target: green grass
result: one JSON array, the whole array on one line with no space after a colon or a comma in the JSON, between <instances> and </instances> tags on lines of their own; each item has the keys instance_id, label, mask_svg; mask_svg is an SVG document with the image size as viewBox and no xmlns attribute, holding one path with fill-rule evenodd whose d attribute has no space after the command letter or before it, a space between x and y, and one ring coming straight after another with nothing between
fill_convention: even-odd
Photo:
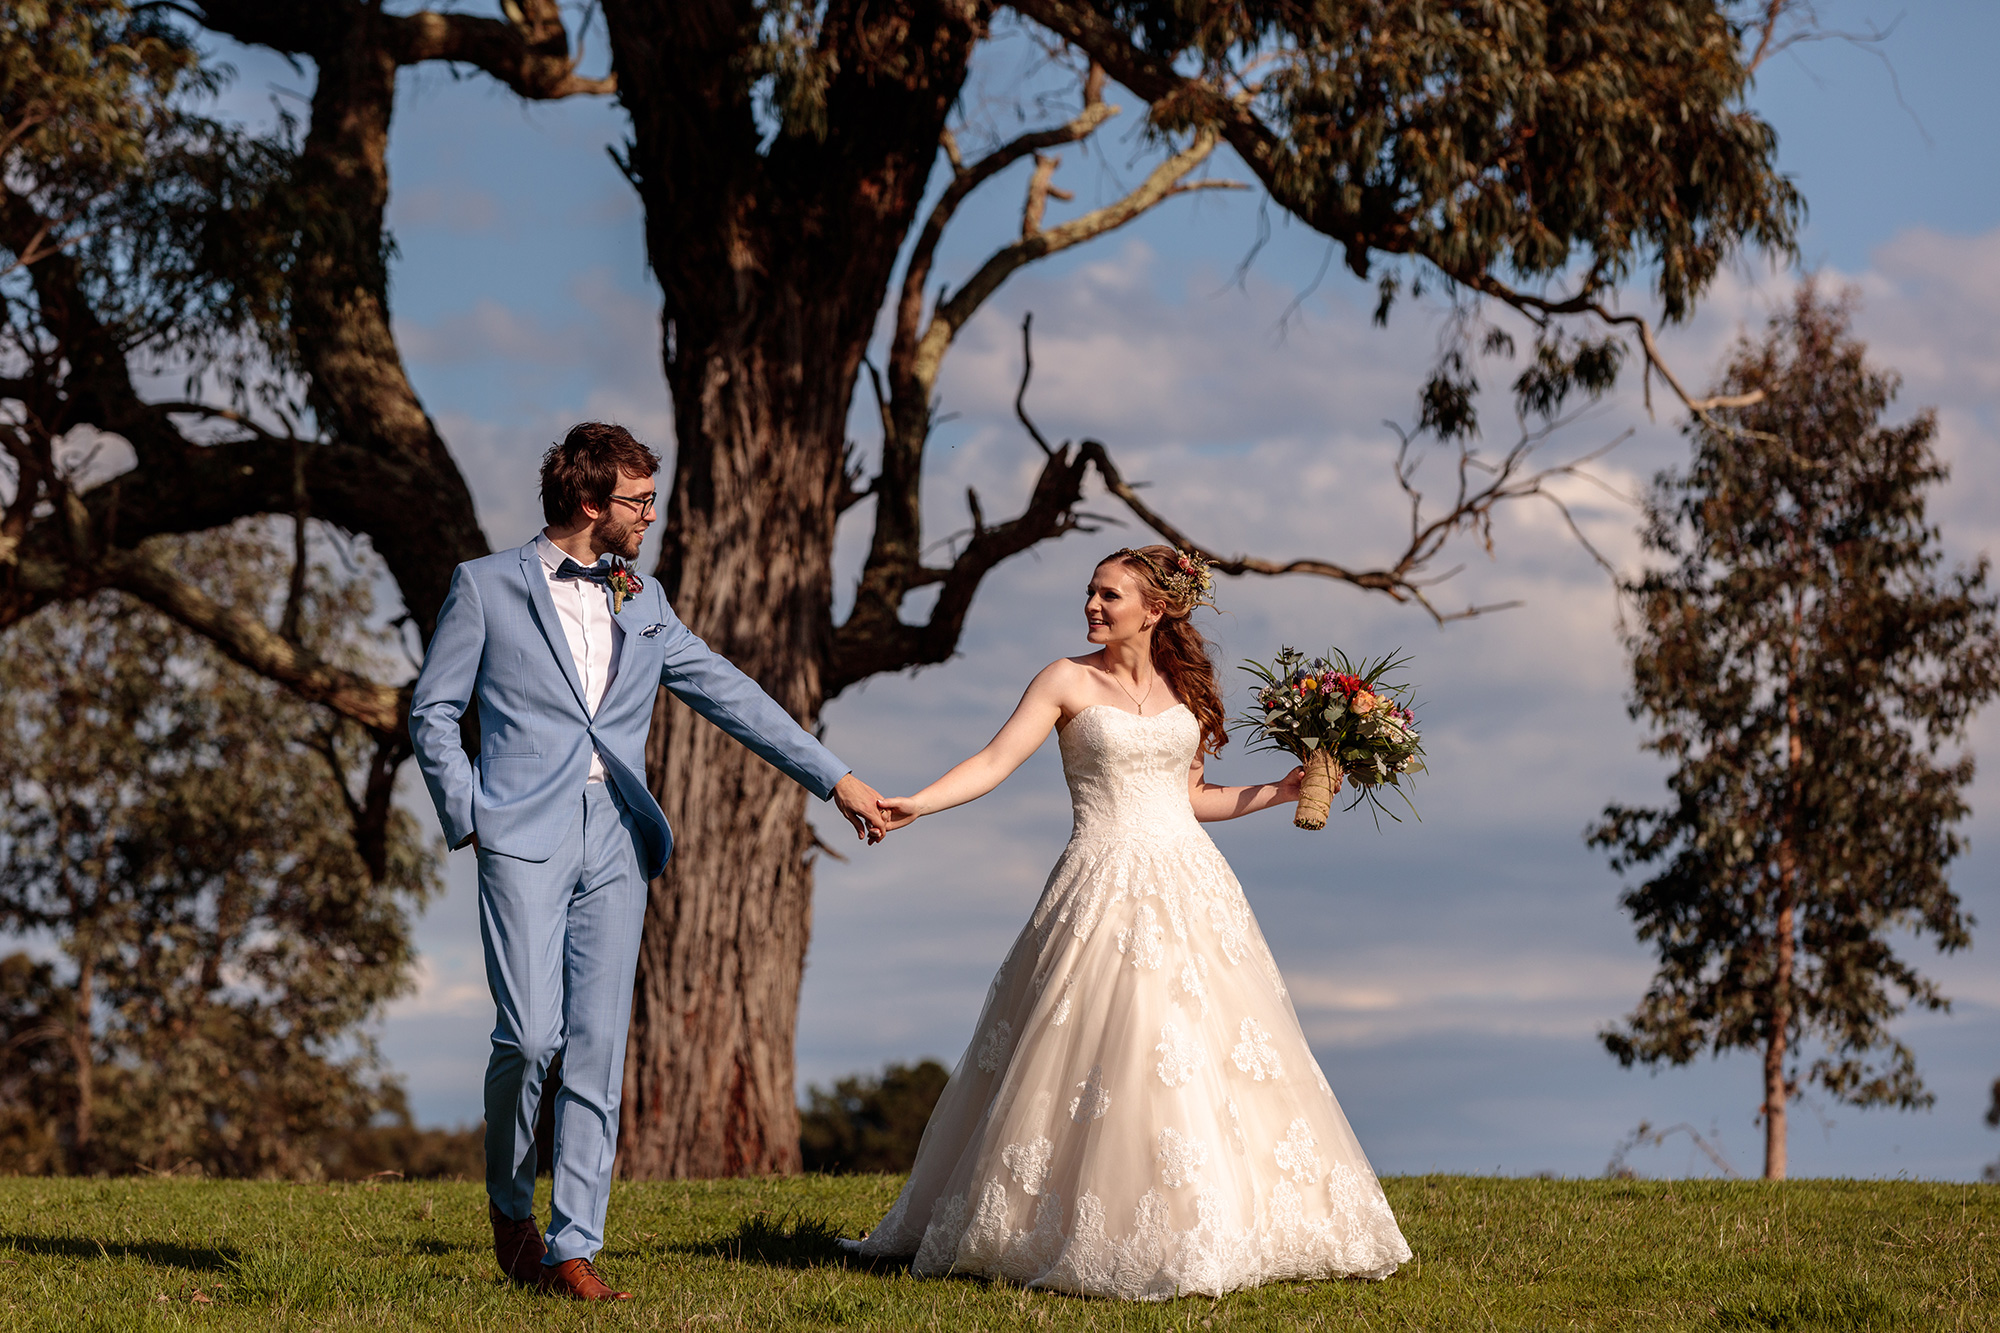
<instances>
[{"instance_id":1,"label":"green grass","mask_svg":"<svg viewBox=\"0 0 2000 1333\"><path fill-rule=\"evenodd\" d=\"M1083 1300L966 1280L916 1281L902 1271L847 1268L829 1239L874 1223L900 1183L890 1176L617 1185L600 1269L639 1298L621 1308L587 1307L505 1286L492 1263L481 1186L469 1183L298 1185L240 1182L0 1179L0 1329L926 1329L1641 1330L2000 1329L2000 1187L1901 1182L1619 1182L1417 1177L1384 1182L1417 1259L1388 1282L1283 1283L1215 1301L1194 1297L1152 1306Z\"/></svg>"}]
</instances>

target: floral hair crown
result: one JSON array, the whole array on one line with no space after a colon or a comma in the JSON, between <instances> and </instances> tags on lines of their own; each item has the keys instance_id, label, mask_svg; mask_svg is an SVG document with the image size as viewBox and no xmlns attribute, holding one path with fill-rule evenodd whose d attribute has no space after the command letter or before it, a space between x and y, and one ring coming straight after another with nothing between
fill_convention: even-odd
<instances>
[{"instance_id":1,"label":"floral hair crown","mask_svg":"<svg viewBox=\"0 0 2000 1333\"><path fill-rule=\"evenodd\" d=\"M1171 561L1126 547L1114 555L1139 563L1153 575L1155 581L1168 596L1191 612L1197 607L1205 606L1216 609L1212 597L1213 579L1209 562L1194 551L1177 548Z\"/></svg>"}]
</instances>

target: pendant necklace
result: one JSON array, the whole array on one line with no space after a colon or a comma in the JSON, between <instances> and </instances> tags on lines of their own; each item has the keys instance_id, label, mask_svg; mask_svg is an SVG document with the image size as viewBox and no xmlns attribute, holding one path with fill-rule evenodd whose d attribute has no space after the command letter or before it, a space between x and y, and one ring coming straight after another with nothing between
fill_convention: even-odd
<instances>
[{"instance_id":1,"label":"pendant necklace","mask_svg":"<svg viewBox=\"0 0 2000 1333\"><path fill-rule=\"evenodd\" d=\"M1104 668L1104 674L1130 699L1134 702L1137 715L1144 717L1144 702L1150 698L1151 690L1157 682L1157 670L1149 683L1143 696L1135 697L1110 670Z\"/></svg>"}]
</instances>

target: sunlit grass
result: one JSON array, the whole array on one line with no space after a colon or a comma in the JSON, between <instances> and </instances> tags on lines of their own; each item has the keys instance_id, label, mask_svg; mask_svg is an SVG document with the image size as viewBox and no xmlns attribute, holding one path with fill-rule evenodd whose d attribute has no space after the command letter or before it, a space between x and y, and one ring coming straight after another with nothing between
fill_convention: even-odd
<instances>
[{"instance_id":1,"label":"sunlit grass","mask_svg":"<svg viewBox=\"0 0 2000 1333\"><path fill-rule=\"evenodd\" d=\"M817 1329L1395 1329L1881 1329L2000 1329L2000 1187L1892 1182L1621 1182L1409 1177L1384 1182L1417 1259L1387 1283L1280 1284L1214 1301L1196 1297L1154 1305L1089 1301L963 1280L918 1282L899 1269L848 1268L831 1241L874 1223L895 1195L896 1178L871 1176L617 1185L601 1270L639 1298L623 1307L586 1307L506 1286L492 1264L481 1186L475 1183L300 1185L238 1182L0 1179L0 1328L514 1329L518 1328Z\"/></svg>"}]
</instances>

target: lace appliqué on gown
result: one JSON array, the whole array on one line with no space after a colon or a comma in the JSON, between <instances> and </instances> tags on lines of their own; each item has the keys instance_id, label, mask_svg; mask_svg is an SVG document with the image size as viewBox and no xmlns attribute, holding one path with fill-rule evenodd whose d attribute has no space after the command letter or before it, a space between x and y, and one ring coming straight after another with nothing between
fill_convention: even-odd
<instances>
[{"instance_id":1,"label":"lace appliqu\u00e9 on gown","mask_svg":"<svg viewBox=\"0 0 2000 1333\"><path fill-rule=\"evenodd\" d=\"M1170 1019L1160 1030L1161 1039L1155 1049L1161 1056L1156 1068L1160 1081L1169 1088L1178 1088L1193 1080L1206 1064L1206 1050L1196 1033L1184 1030Z\"/></svg>"},{"instance_id":2,"label":"lace appliqu\u00e9 on gown","mask_svg":"<svg viewBox=\"0 0 2000 1333\"><path fill-rule=\"evenodd\" d=\"M1240 1041L1231 1049L1231 1058L1236 1068L1260 1082L1268 1077L1275 1079L1283 1075L1282 1062L1269 1039L1269 1035L1254 1018L1244 1018L1239 1030Z\"/></svg>"},{"instance_id":3,"label":"lace appliqu\u00e9 on gown","mask_svg":"<svg viewBox=\"0 0 2000 1333\"><path fill-rule=\"evenodd\" d=\"M978 1067L983 1071L990 1073L998 1072L1005 1065L1011 1038L1011 1024L1003 1019L995 1024L981 1048L977 1059Z\"/></svg>"},{"instance_id":4,"label":"lace appliqu\u00e9 on gown","mask_svg":"<svg viewBox=\"0 0 2000 1333\"><path fill-rule=\"evenodd\" d=\"M1197 1140L1184 1137L1169 1126L1161 1131L1157 1159L1160 1164L1160 1181L1170 1188L1177 1189L1195 1182L1196 1173L1208 1160L1208 1148Z\"/></svg>"},{"instance_id":5,"label":"lace appliqu\u00e9 on gown","mask_svg":"<svg viewBox=\"0 0 2000 1333\"><path fill-rule=\"evenodd\" d=\"M1140 1299L1223 1293L1269 1281L1349 1276L1386 1277L1411 1255L1380 1186L1308 1049L1277 969L1239 884L1188 806L1187 776L1200 728L1184 707L1147 718L1101 705L1078 714L1060 735L1076 825L1027 926L997 973L970 1045L933 1114L908 1185L861 1249L882 1256L912 1256L916 1275L976 1274L1079 1294Z\"/></svg>"}]
</instances>

